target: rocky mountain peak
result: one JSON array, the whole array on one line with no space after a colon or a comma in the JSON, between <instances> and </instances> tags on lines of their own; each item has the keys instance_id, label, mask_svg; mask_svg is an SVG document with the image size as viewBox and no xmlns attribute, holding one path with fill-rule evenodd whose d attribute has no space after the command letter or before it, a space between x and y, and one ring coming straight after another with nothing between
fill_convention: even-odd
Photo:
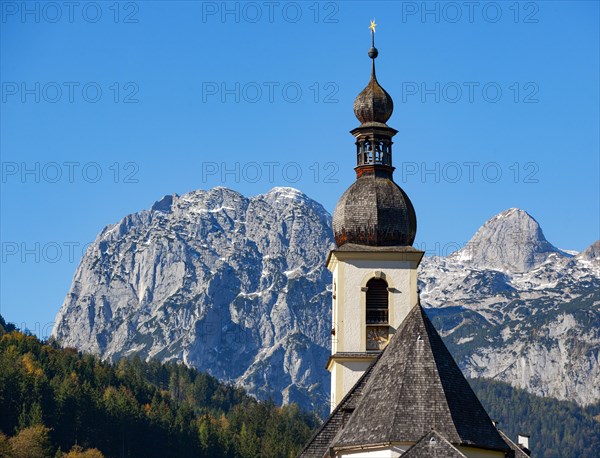
<instances>
[{"instance_id":1,"label":"rocky mountain peak","mask_svg":"<svg viewBox=\"0 0 600 458\"><path fill-rule=\"evenodd\" d=\"M288 187L276 187L257 197L267 202L271 205L279 207L281 206L285 207L289 206L293 206L297 204L305 205L310 208L318 209L317 211L321 212L325 211L319 203L313 200L296 188Z\"/></svg>"},{"instance_id":2,"label":"rocky mountain peak","mask_svg":"<svg viewBox=\"0 0 600 458\"><path fill-rule=\"evenodd\" d=\"M517 208L511 208L492 217L478 230L465 247L452 255L454 259L478 266L502 271L515 273L528 271L546 261L553 253L562 256L568 255L547 241L538 222L525 211Z\"/></svg>"},{"instance_id":3,"label":"rocky mountain peak","mask_svg":"<svg viewBox=\"0 0 600 458\"><path fill-rule=\"evenodd\" d=\"M323 367L327 359L330 327L330 275L325 266L326 253L333 247L331 217L320 204L293 188L276 188L264 194L248 197L228 188L193 191L183 195L167 195L152 205L151 209L129 215L102 231L83 257L69 292L57 317L53 335L64 345L76 347L112 360L138 353L142 358L177 359L228 381L237 382L259 397L271 397L279 402L297 402L303 406L327 406L327 390L321 373L312 369Z\"/></svg>"},{"instance_id":4,"label":"rocky mountain peak","mask_svg":"<svg viewBox=\"0 0 600 458\"><path fill-rule=\"evenodd\" d=\"M166 195L158 201L155 202L151 208L151 211L158 211L166 213L170 212L175 199L179 197L176 193L171 195Z\"/></svg>"},{"instance_id":5,"label":"rocky mountain peak","mask_svg":"<svg viewBox=\"0 0 600 458\"><path fill-rule=\"evenodd\" d=\"M580 258L590 261L595 261L596 263L600 263L600 240L598 240L592 244L577 256Z\"/></svg>"},{"instance_id":6,"label":"rocky mountain peak","mask_svg":"<svg viewBox=\"0 0 600 458\"><path fill-rule=\"evenodd\" d=\"M264 196L272 196L286 198L295 199L299 199L304 200L306 197L306 195L298 189L290 187L275 187L271 189L271 190L264 194Z\"/></svg>"}]
</instances>

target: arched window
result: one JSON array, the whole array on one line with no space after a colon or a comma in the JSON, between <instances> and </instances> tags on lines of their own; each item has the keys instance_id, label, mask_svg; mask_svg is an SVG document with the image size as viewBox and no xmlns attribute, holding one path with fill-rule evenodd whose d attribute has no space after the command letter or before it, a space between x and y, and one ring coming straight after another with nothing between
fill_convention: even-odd
<instances>
[{"instance_id":1,"label":"arched window","mask_svg":"<svg viewBox=\"0 0 600 458\"><path fill-rule=\"evenodd\" d=\"M388 285L386 281L380 278L373 278L367 282L366 301L366 324L388 324Z\"/></svg>"},{"instance_id":2,"label":"arched window","mask_svg":"<svg viewBox=\"0 0 600 458\"><path fill-rule=\"evenodd\" d=\"M373 163L373 155L372 146L370 141L365 141L364 143L363 164L367 165Z\"/></svg>"}]
</instances>

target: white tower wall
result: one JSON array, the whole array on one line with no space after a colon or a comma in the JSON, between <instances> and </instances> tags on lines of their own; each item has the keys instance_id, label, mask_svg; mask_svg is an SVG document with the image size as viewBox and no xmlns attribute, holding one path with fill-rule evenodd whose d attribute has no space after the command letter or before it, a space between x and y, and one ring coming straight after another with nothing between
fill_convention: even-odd
<instances>
[{"instance_id":1,"label":"white tower wall","mask_svg":"<svg viewBox=\"0 0 600 458\"><path fill-rule=\"evenodd\" d=\"M356 246L351 250L345 249L332 251L329 258L328 267L333 273L332 353L328 366L331 373L331 406L332 410L355 384L418 301L417 282L417 268L424 253L411 247L380 247ZM366 300L367 282L374 278L384 279L388 285L388 323L381 325L368 325L366 321Z\"/></svg>"}]
</instances>

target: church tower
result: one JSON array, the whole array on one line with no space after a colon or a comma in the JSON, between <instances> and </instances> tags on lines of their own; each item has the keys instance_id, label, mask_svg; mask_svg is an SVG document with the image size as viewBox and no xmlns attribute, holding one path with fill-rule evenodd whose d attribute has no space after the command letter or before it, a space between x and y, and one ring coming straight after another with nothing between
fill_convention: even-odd
<instances>
[{"instance_id":1,"label":"church tower","mask_svg":"<svg viewBox=\"0 0 600 458\"><path fill-rule=\"evenodd\" d=\"M350 132L356 139L356 180L341 197L334 211L333 228L337 248L330 253L327 266L333 273L332 353L327 366L331 374L331 410L335 408L385 346L411 310L418 303L417 284L417 268L424 252L412 248L416 232L416 215L412 204L406 193L393 181L393 168L392 139L397 131L386 124L393 112L393 100L377 81L375 66L378 51L374 45L375 23L371 22L372 45L368 52L372 65L370 81L354 101L354 113L361 124Z\"/></svg>"},{"instance_id":2,"label":"church tower","mask_svg":"<svg viewBox=\"0 0 600 458\"><path fill-rule=\"evenodd\" d=\"M412 247L416 232L416 216L408 195L393 181L392 138L398 132L387 125L393 109L392 99L376 80L375 61L378 54L373 42L368 54L372 61L371 80L354 102L354 111L361 124L351 132L356 138L356 180L342 196L334 212L333 229L337 248L330 253L327 263L333 274L333 307L332 354L327 365L331 375L331 413L300 453L299 458L527 458L528 454L499 431L491 420L419 302L417 287L417 269L424 253ZM375 24L371 22L372 38Z\"/></svg>"}]
</instances>

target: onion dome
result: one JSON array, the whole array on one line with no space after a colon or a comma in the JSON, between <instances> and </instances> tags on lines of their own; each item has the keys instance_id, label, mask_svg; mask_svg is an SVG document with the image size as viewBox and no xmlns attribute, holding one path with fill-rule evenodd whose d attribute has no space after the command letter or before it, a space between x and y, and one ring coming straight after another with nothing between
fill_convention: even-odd
<instances>
[{"instance_id":1,"label":"onion dome","mask_svg":"<svg viewBox=\"0 0 600 458\"><path fill-rule=\"evenodd\" d=\"M416 216L414 208L406 193L390 178L373 173L368 173L360 176L345 192L340 199L335 209L333 217L333 228L335 241L338 247L347 243L375 246L411 246L415 238L417 226Z\"/></svg>"},{"instance_id":2,"label":"onion dome","mask_svg":"<svg viewBox=\"0 0 600 458\"><path fill-rule=\"evenodd\" d=\"M354 113L358 120L363 124L375 122L385 124L391 116L393 111L393 101L391 97L381 86L378 82L375 74L374 57L371 78L368 84L356 98L354 102ZM373 50L376 52L376 48L370 48Z\"/></svg>"},{"instance_id":3,"label":"onion dome","mask_svg":"<svg viewBox=\"0 0 600 458\"><path fill-rule=\"evenodd\" d=\"M374 22L371 23L372 45L368 55L372 60L371 80L367 86L357 97L354 104L354 111L361 125L350 132L356 137L356 180L341 197L334 211L333 220L334 237L338 247L347 243L372 246L411 246L415 239L417 224L414 207L407 195L393 180L392 150L393 136L398 132L386 124L393 112L393 102L391 96L377 83L374 60L379 53L374 46Z\"/></svg>"}]
</instances>

